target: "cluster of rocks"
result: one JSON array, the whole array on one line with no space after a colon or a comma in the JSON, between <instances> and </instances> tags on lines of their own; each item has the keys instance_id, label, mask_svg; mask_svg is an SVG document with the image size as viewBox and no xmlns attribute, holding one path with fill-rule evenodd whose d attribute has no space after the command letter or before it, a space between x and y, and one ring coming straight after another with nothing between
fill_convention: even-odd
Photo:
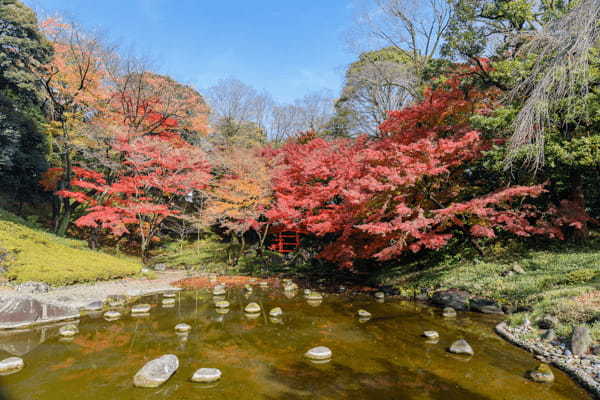
<instances>
[{"instance_id":1,"label":"cluster of rocks","mask_svg":"<svg viewBox=\"0 0 600 400\"><path fill-rule=\"evenodd\" d=\"M467 292L459 289L451 289L447 290L441 290L434 293L430 299L430 302L434 305L442 307L446 309L450 308L456 311L473 311L488 314L504 314L504 311L500 305L494 301L482 297L472 296Z\"/></svg>"},{"instance_id":2,"label":"cluster of rocks","mask_svg":"<svg viewBox=\"0 0 600 400\"><path fill-rule=\"evenodd\" d=\"M584 326L579 326L574 329L570 339L566 342L559 340L553 329L558 321L552 316L545 316L534 324L527 319L519 326L510 326L504 322L497 325L496 332L510 342L535 354L537 359L543 363L529 374L530 378L538 382L551 382L553 378L547 364L553 365L569 374L583 386L600 398L600 349L593 346L593 341L589 329Z\"/></svg>"}]
</instances>

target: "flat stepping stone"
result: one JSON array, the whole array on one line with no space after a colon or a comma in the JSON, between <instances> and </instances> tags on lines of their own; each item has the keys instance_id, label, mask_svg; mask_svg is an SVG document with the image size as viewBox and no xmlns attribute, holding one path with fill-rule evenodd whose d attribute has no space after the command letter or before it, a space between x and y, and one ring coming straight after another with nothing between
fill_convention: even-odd
<instances>
[{"instance_id":1,"label":"flat stepping stone","mask_svg":"<svg viewBox=\"0 0 600 400\"><path fill-rule=\"evenodd\" d=\"M285 283L283 287L284 291L289 292L294 291L298 289L298 286L294 283Z\"/></svg>"},{"instance_id":2,"label":"flat stepping stone","mask_svg":"<svg viewBox=\"0 0 600 400\"><path fill-rule=\"evenodd\" d=\"M455 341L451 346L448 351L451 353L455 354L474 355L474 352L472 348L466 340L462 339Z\"/></svg>"},{"instance_id":3,"label":"flat stepping stone","mask_svg":"<svg viewBox=\"0 0 600 400\"><path fill-rule=\"evenodd\" d=\"M271 309L269 313L270 316L273 317L278 317L282 315L283 313L282 309L280 307L276 307L272 309Z\"/></svg>"},{"instance_id":4,"label":"flat stepping stone","mask_svg":"<svg viewBox=\"0 0 600 400\"><path fill-rule=\"evenodd\" d=\"M166 298L175 298L177 294L174 292L165 292L164 294L163 292L163 297Z\"/></svg>"},{"instance_id":5,"label":"flat stepping stone","mask_svg":"<svg viewBox=\"0 0 600 400\"><path fill-rule=\"evenodd\" d=\"M260 281L258 285L262 288L264 288L268 287L268 282L264 281Z\"/></svg>"},{"instance_id":6,"label":"flat stepping stone","mask_svg":"<svg viewBox=\"0 0 600 400\"><path fill-rule=\"evenodd\" d=\"M442 315L445 317L449 317L449 318L458 316L456 310L451 307L447 307L443 309Z\"/></svg>"},{"instance_id":7,"label":"flat stepping stone","mask_svg":"<svg viewBox=\"0 0 600 400\"><path fill-rule=\"evenodd\" d=\"M359 309L357 313L360 319L361 318L371 318L372 314L369 312L363 309Z\"/></svg>"},{"instance_id":8,"label":"flat stepping stone","mask_svg":"<svg viewBox=\"0 0 600 400\"><path fill-rule=\"evenodd\" d=\"M244 311L247 313L253 314L254 313L259 313L261 310L261 306L256 303L252 302L254 303L250 303L245 307Z\"/></svg>"},{"instance_id":9,"label":"flat stepping stone","mask_svg":"<svg viewBox=\"0 0 600 400\"><path fill-rule=\"evenodd\" d=\"M323 300L323 295L317 292L310 292L307 296L306 294L306 299L309 300L319 301Z\"/></svg>"},{"instance_id":10,"label":"flat stepping stone","mask_svg":"<svg viewBox=\"0 0 600 400\"><path fill-rule=\"evenodd\" d=\"M220 285L218 285L214 287L212 293L216 296L221 296L226 294L226 290L224 286Z\"/></svg>"},{"instance_id":11,"label":"flat stepping stone","mask_svg":"<svg viewBox=\"0 0 600 400\"><path fill-rule=\"evenodd\" d=\"M18 372L24 367L24 362L21 358L15 357L10 357L0 361L0 376L4 376Z\"/></svg>"},{"instance_id":12,"label":"flat stepping stone","mask_svg":"<svg viewBox=\"0 0 600 400\"><path fill-rule=\"evenodd\" d=\"M304 292L305 297L306 296L310 295L312 291L309 289L304 289L303 294Z\"/></svg>"},{"instance_id":13,"label":"flat stepping stone","mask_svg":"<svg viewBox=\"0 0 600 400\"><path fill-rule=\"evenodd\" d=\"M217 308L215 311L217 314L224 315L229 313L230 312L229 308Z\"/></svg>"},{"instance_id":14,"label":"flat stepping stone","mask_svg":"<svg viewBox=\"0 0 600 400\"><path fill-rule=\"evenodd\" d=\"M74 325L70 324L70 325L61 326L59 329L59 335L63 337L71 337L75 336L79 332L78 328Z\"/></svg>"},{"instance_id":15,"label":"flat stepping stone","mask_svg":"<svg viewBox=\"0 0 600 400\"><path fill-rule=\"evenodd\" d=\"M244 287L244 289L248 292L252 292L253 290L252 286L248 284L247 283Z\"/></svg>"},{"instance_id":16,"label":"flat stepping stone","mask_svg":"<svg viewBox=\"0 0 600 400\"><path fill-rule=\"evenodd\" d=\"M554 381L554 375L550 367L546 364L541 364L534 370L529 372L529 378L535 382L542 383L550 383Z\"/></svg>"},{"instance_id":17,"label":"flat stepping stone","mask_svg":"<svg viewBox=\"0 0 600 400\"><path fill-rule=\"evenodd\" d=\"M83 311L94 312L100 311L102 310L104 305L102 301L95 301L90 303L83 308L85 310Z\"/></svg>"},{"instance_id":18,"label":"flat stepping stone","mask_svg":"<svg viewBox=\"0 0 600 400\"><path fill-rule=\"evenodd\" d=\"M158 387L167 381L175 372L179 366L179 361L177 356L169 354L170 355L164 355L159 358L150 361L143 366L136 374L133 380L134 386L144 388L154 388Z\"/></svg>"},{"instance_id":19,"label":"flat stepping stone","mask_svg":"<svg viewBox=\"0 0 600 400\"><path fill-rule=\"evenodd\" d=\"M376 299L384 299L385 297L385 293L380 291L379 291L377 292L376 292L374 296L375 296Z\"/></svg>"},{"instance_id":20,"label":"flat stepping stone","mask_svg":"<svg viewBox=\"0 0 600 400\"><path fill-rule=\"evenodd\" d=\"M224 309L229 308L230 304L229 301L224 300L220 300L220 301L215 302L215 307L219 309Z\"/></svg>"},{"instance_id":21,"label":"flat stepping stone","mask_svg":"<svg viewBox=\"0 0 600 400\"><path fill-rule=\"evenodd\" d=\"M215 368L200 368L195 372L191 378L191 382L202 383L210 383L218 381L221 378L222 374L220 370Z\"/></svg>"},{"instance_id":22,"label":"flat stepping stone","mask_svg":"<svg viewBox=\"0 0 600 400\"><path fill-rule=\"evenodd\" d=\"M150 312L151 308L152 307L148 304L137 304L139 305L134 305L131 310L131 313L136 314L145 314Z\"/></svg>"},{"instance_id":23,"label":"flat stepping stone","mask_svg":"<svg viewBox=\"0 0 600 400\"><path fill-rule=\"evenodd\" d=\"M103 314L105 319L114 320L118 319L121 317L121 313L116 311L108 311Z\"/></svg>"},{"instance_id":24,"label":"flat stepping stone","mask_svg":"<svg viewBox=\"0 0 600 400\"><path fill-rule=\"evenodd\" d=\"M162 301L162 305L172 305L176 304L176 299L172 298L164 298Z\"/></svg>"},{"instance_id":25,"label":"flat stepping stone","mask_svg":"<svg viewBox=\"0 0 600 400\"><path fill-rule=\"evenodd\" d=\"M331 359L332 355L332 351L327 347L323 346L319 346L309 350L305 353L305 357L309 359L318 361L327 360Z\"/></svg>"},{"instance_id":26,"label":"flat stepping stone","mask_svg":"<svg viewBox=\"0 0 600 400\"><path fill-rule=\"evenodd\" d=\"M435 331L425 331L424 333L423 331L423 336L429 339L438 339L439 337L439 333Z\"/></svg>"},{"instance_id":27,"label":"flat stepping stone","mask_svg":"<svg viewBox=\"0 0 600 400\"><path fill-rule=\"evenodd\" d=\"M192 328L191 326L185 323L179 323L181 324L177 324L174 329L178 332L189 332Z\"/></svg>"}]
</instances>

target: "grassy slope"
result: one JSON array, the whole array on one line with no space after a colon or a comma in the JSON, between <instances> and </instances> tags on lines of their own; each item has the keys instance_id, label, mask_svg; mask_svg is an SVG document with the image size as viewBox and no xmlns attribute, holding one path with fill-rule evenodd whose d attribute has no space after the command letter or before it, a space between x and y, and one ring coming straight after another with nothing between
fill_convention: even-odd
<instances>
[{"instance_id":1,"label":"grassy slope","mask_svg":"<svg viewBox=\"0 0 600 400\"><path fill-rule=\"evenodd\" d=\"M5 211L0 209L0 248L8 251L9 255L7 263L8 269L4 277L17 282L32 281L43 281L53 285L62 285L123 277L137 273L140 269L140 261L134 258L125 256L114 256L101 252L89 250L85 242L76 240L61 238L37 228L23 220Z\"/></svg>"},{"instance_id":2,"label":"grassy slope","mask_svg":"<svg viewBox=\"0 0 600 400\"><path fill-rule=\"evenodd\" d=\"M543 250L533 250L515 253L510 256L480 261L464 261L444 263L422 270L404 270L397 283L400 287L427 288L462 288L473 294L495 299L502 304L531 307L531 312L516 314L510 318L518 320L528 316L532 321L546 313L555 314L562 323L557 330L558 335L567 336L574 325L585 323L590 326L596 339L600 339L600 240L595 240L583 247L562 247ZM516 262L522 267L526 273L502 276L503 272L511 269Z\"/></svg>"}]
</instances>

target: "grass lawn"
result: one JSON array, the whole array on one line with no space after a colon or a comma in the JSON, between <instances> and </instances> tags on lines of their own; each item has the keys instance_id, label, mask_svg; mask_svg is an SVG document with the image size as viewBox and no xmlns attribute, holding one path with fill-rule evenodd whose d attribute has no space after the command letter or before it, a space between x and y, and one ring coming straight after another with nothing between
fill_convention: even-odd
<instances>
[{"instance_id":1,"label":"grass lawn","mask_svg":"<svg viewBox=\"0 0 600 400\"><path fill-rule=\"evenodd\" d=\"M44 231L9 213L0 209L0 253L7 253L0 264L9 268L4 275L8 280L17 282L32 281L42 281L54 285L63 285L124 277L139 273L141 266L140 261L134 257L124 256L114 256L98 251L89 250L85 241L62 238Z\"/></svg>"},{"instance_id":2,"label":"grass lawn","mask_svg":"<svg viewBox=\"0 0 600 400\"><path fill-rule=\"evenodd\" d=\"M395 284L402 288L428 289L437 288L459 288L467 290L472 294L494 299L500 303L517 307L529 307L531 311L516 314L509 317L516 322L527 317L532 321L546 314L555 314L561 322L557 330L557 334L568 337L574 325L587 323L596 339L600 339L600 240L596 238L582 246L564 246L535 250L523 250L500 257L492 258L481 261L458 261L442 263L426 269L410 268L398 272L399 278ZM524 272L503 276L505 272L512 269L516 265L522 266Z\"/></svg>"}]
</instances>

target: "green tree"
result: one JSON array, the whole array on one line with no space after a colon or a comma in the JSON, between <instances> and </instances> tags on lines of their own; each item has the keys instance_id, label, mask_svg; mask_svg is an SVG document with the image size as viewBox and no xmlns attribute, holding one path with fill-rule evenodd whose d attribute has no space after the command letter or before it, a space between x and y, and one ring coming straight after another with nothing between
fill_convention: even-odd
<instances>
[{"instance_id":1,"label":"green tree","mask_svg":"<svg viewBox=\"0 0 600 400\"><path fill-rule=\"evenodd\" d=\"M47 167L45 156L46 150L43 136L38 127L43 120L42 108L45 100L38 76L39 71L52 55L52 47L38 29L38 22L34 12L17 0L0 0L0 184L3 188L3 192L11 194L20 205L41 193L37 184L41 174Z\"/></svg>"}]
</instances>

